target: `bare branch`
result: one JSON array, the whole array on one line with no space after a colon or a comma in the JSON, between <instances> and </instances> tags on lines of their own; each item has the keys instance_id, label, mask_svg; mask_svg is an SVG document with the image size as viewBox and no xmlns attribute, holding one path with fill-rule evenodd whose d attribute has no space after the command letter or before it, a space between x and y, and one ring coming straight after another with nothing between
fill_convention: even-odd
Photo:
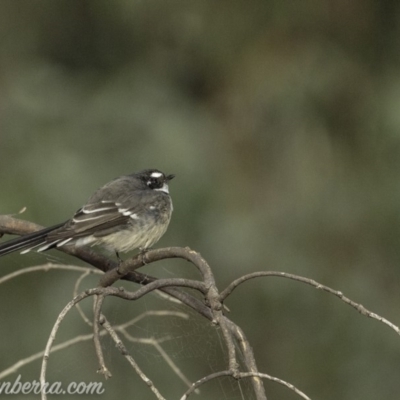
<instances>
[{"instance_id":1,"label":"bare branch","mask_svg":"<svg viewBox=\"0 0 400 400\"><path fill-rule=\"evenodd\" d=\"M137 364L131 355L130 355L122 341L120 339L116 332L106 318L102 314L101 318L103 319L103 325L106 330L114 341L117 347L121 353L127 360L134 369L139 376L146 384L152 391L156 396L158 400L166 400L159 392L152 382L144 373Z\"/></svg>"},{"instance_id":2,"label":"bare branch","mask_svg":"<svg viewBox=\"0 0 400 400\"><path fill-rule=\"evenodd\" d=\"M142 297L146 294L154 290L169 286L177 286L190 287L205 292L205 288L203 282L177 278L175 279L161 279L150 283L134 292L128 292L123 288L118 288L112 287L102 288L100 287L87 290L74 298L66 305L59 315L54 325L49 338L47 342L43 358L40 378L40 382L43 388L45 387L47 366L48 360L52 346L61 323L67 314L74 306L85 298L90 296L97 295L107 296L109 295L123 298L129 300L136 300ZM41 394L43 400L48 399L44 390Z\"/></svg>"},{"instance_id":3,"label":"bare branch","mask_svg":"<svg viewBox=\"0 0 400 400\"><path fill-rule=\"evenodd\" d=\"M156 338L158 339L152 337L148 338L136 338L132 336L123 328L121 328L120 331L125 337L128 340L135 343L140 343L150 345L154 347L159 353L164 360L176 375L190 388L192 384L179 368L173 361L169 355L165 352L160 343L164 342L168 340L172 340L172 337L168 336L161 338Z\"/></svg>"},{"instance_id":4,"label":"bare branch","mask_svg":"<svg viewBox=\"0 0 400 400\"><path fill-rule=\"evenodd\" d=\"M168 247L170 248L157 249L151 250L142 255L139 255L131 259L129 259L121 263L117 268L105 273L100 282L100 286L106 287L111 285L122 277L145 265L158 261L171 258L181 258L192 263L200 272L202 274L203 280L206 286L210 286L216 283L208 263L203 259L199 253L194 251L187 247L186 248L178 247Z\"/></svg>"},{"instance_id":5,"label":"bare branch","mask_svg":"<svg viewBox=\"0 0 400 400\"><path fill-rule=\"evenodd\" d=\"M184 313L172 311L148 311L122 324L113 327L116 331L125 334L127 328L133 325L142 319L148 316L173 316L181 318L188 319L188 315ZM7 376L18 371L22 367L35 361L42 358L44 354L44 350L20 360L8 368L0 372L0 380L3 380ZM93 334L80 335L52 347L50 352L51 354L69 347L77 343L94 339L93 338ZM151 341L149 342L140 338L133 338L131 335L129 340L136 341L147 344L154 345ZM100 336L104 336L108 333L104 329L100 331ZM162 343L163 339L158 339L158 343Z\"/></svg>"},{"instance_id":6,"label":"bare branch","mask_svg":"<svg viewBox=\"0 0 400 400\"><path fill-rule=\"evenodd\" d=\"M400 328L391 322L377 314L370 311L360 304L355 302L347 297L341 292L319 283L315 280L292 274L276 271L261 271L242 276L228 285L229 286L220 293L220 301L223 302L233 291L236 288L242 283L255 278L272 276L285 278L301 282L327 292L337 297L345 303L356 309L360 313L365 316L376 320L388 326L400 335Z\"/></svg>"},{"instance_id":7,"label":"bare branch","mask_svg":"<svg viewBox=\"0 0 400 400\"><path fill-rule=\"evenodd\" d=\"M94 320L93 324L94 342L96 354L99 362L100 367L97 372L98 373L104 376L106 380L112 377L111 373L106 366L100 340L100 326L104 324L105 319L101 312L101 308L105 297L103 295L99 295L94 297Z\"/></svg>"},{"instance_id":8,"label":"bare branch","mask_svg":"<svg viewBox=\"0 0 400 400\"><path fill-rule=\"evenodd\" d=\"M253 352L249 343L242 330L223 314L223 301L241 284L251 279L267 276L282 277L304 283L332 294L364 315L382 322L400 334L400 329L392 323L346 297L342 292L334 290L311 279L291 274L274 271L264 271L246 275L234 281L223 291L219 292L210 267L200 254L188 248L173 247L153 250L118 264L86 248L76 248L72 246L65 246L61 250L88 262L105 273L101 278L99 287L88 290L76 296L61 312L54 326L45 349L42 366L41 382L45 381L47 362L56 333L62 320L72 307L85 298L91 296L100 296L95 300L94 313L94 342L102 373L108 376L109 372L106 368L99 338L103 332L99 327L101 323L116 343L120 351L127 359L139 375L150 387L158 399L164 399L129 354L117 334L117 328L112 327L101 312L101 307L105 296L114 296L129 300L136 300L155 290L159 290L189 306L221 328L223 338L228 351L229 359L228 370L209 375L194 383L181 399L185 399L203 383L221 376L230 376L236 379L251 378L257 399L266 400L262 379L268 379L279 383L292 390L304 399L309 399L306 395L290 384L278 378L258 372ZM170 279L160 279L135 271L141 266L169 258L179 258L189 261L198 269L202 277L201 281L176 278ZM187 381L179 369L174 370L175 366L164 351L159 341L152 338L146 340L132 338L125 328L134 322L130 321L125 327L120 324L120 331L127 339L151 343L180 378ZM0 217L0 232L14 233L19 230L32 229L38 226L8 217ZM110 286L120 278L140 284L140 288L132 292ZM239 372L235 344L237 340L248 372ZM205 296L206 304L194 297L179 288L189 288L197 290ZM84 275L83 274L76 282L75 293ZM44 393L41 398L46 398Z\"/></svg>"},{"instance_id":9,"label":"bare branch","mask_svg":"<svg viewBox=\"0 0 400 400\"><path fill-rule=\"evenodd\" d=\"M106 295L116 296L128 300L136 300L142 297L148 293L157 290L167 287L185 287L200 291L201 293L205 293L206 289L203 282L180 278L170 278L166 279L159 279L148 284L140 288L134 292L127 291L123 288L108 287L104 288L99 287L88 290L92 294L98 294L103 293Z\"/></svg>"},{"instance_id":10,"label":"bare branch","mask_svg":"<svg viewBox=\"0 0 400 400\"><path fill-rule=\"evenodd\" d=\"M20 360L14 364L10 367L0 372L0 380L2 380L7 376L18 371L21 368L37 360L42 358L44 354L44 350L34 354L30 356ZM86 335L80 335L76 337L59 344L52 347L51 352L52 353L62 350L71 346L77 343L93 339L93 334L88 334ZM102 332L105 334L105 331Z\"/></svg>"},{"instance_id":11,"label":"bare branch","mask_svg":"<svg viewBox=\"0 0 400 400\"><path fill-rule=\"evenodd\" d=\"M231 321L226 318L226 322L239 345L243 359L245 365L248 371L252 373L258 373L258 371L253 351L244 333L240 327ZM264 387L263 382L260 378L254 375L251 380L257 399L266 399L265 391Z\"/></svg>"},{"instance_id":12,"label":"bare branch","mask_svg":"<svg viewBox=\"0 0 400 400\"><path fill-rule=\"evenodd\" d=\"M23 220L18 219L13 217L9 215L0 215L0 232L5 234L18 235L22 235L26 234L42 229L43 227L37 224Z\"/></svg>"},{"instance_id":13,"label":"bare branch","mask_svg":"<svg viewBox=\"0 0 400 400\"><path fill-rule=\"evenodd\" d=\"M311 400L308 396L298 389L293 385L283 380L264 373L244 372L240 372L236 373L230 370L226 370L211 374L202 378L193 384L191 388L182 396L180 400L186 400L193 391L198 388L205 383L211 380L225 376L228 376L238 380L255 377L266 379L276 382L288 388L293 391L301 397L306 400Z\"/></svg>"},{"instance_id":14,"label":"bare branch","mask_svg":"<svg viewBox=\"0 0 400 400\"><path fill-rule=\"evenodd\" d=\"M58 317L53 327L46 345L43 357L40 378L41 389L45 388L46 380L47 365L51 350L53 344L57 333L62 321L68 313L74 306L76 304L81 301L85 298L91 295L88 291L77 296L68 303L61 312ZM46 400L47 396L46 391L42 390L41 395L42 400Z\"/></svg>"},{"instance_id":15,"label":"bare branch","mask_svg":"<svg viewBox=\"0 0 400 400\"><path fill-rule=\"evenodd\" d=\"M73 297L77 296L78 294L78 290L82 281L88 276L90 272L85 272L81 274L75 283L73 293ZM88 326L92 327L94 325L93 324L86 315L81 307L80 303L77 303L76 306L75 306L79 314L83 320ZM92 271L92 269L87 268L90 271ZM97 271L98 270L93 270L95 271Z\"/></svg>"},{"instance_id":16,"label":"bare branch","mask_svg":"<svg viewBox=\"0 0 400 400\"><path fill-rule=\"evenodd\" d=\"M0 285L4 283L9 280L13 279L17 277L25 274L30 273L41 271L42 272L46 272L53 269L58 270L76 271L91 274L102 274L101 271L95 270L91 268L71 265L61 265L49 263L43 265L24 268L24 269L17 270L4 276L0 278Z\"/></svg>"},{"instance_id":17,"label":"bare branch","mask_svg":"<svg viewBox=\"0 0 400 400\"><path fill-rule=\"evenodd\" d=\"M186 313L175 311L168 311L160 310L154 311L150 310L144 312L138 316L129 321L125 323L120 325L122 327L120 328L125 328L125 329L135 324L141 320L149 316L158 316L156 317L165 316L170 317L172 316L184 319L189 319L189 315Z\"/></svg>"}]
</instances>

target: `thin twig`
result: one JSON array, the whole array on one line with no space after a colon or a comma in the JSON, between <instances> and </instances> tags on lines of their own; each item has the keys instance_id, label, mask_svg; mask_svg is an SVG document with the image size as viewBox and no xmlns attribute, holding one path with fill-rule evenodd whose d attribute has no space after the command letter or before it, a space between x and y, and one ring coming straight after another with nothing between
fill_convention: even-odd
<instances>
[{"instance_id":1,"label":"thin twig","mask_svg":"<svg viewBox=\"0 0 400 400\"><path fill-rule=\"evenodd\" d=\"M76 304L86 296L99 295L99 300L95 304L94 336L101 369L106 370L100 344L98 322L103 323L105 319L101 312L101 304L105 296L116 296L130 300L136 300L155 290L163 290L196 310L201 314L210 319L220 326L228 349L229 357L229 371L236 377L238 373L238 368L233 340L232 323L222 314L222 301L224 297L219 294L211 269L207 263L200 254L187 248L172 248L153 250L140 257L128 260L117 267L115 263L110 260L106 260L101 255L93 254L90 249L79 249L72 246L64 246L61 250L87 261L106 272L101 281L102 288L91 289L74 298ZM198 268L202 275L202 281L196 281L184 279L158 279L137 273L135 269L145 264L167 258L174 258L176 257L185 259ZM61 321L69 310L65 308L57 320L49 339L44 356L42 366L41 382L44 382L47 360L51 346ZM106 287L122 277L127 278L145 286L133 292L129 292L111 287ZM173 286L190 288L200 291L205 297L211 309L204 308L201 302L195 300L186 294L176 290ZM258 399L265 398L265 394L261 397L257 395ZM248 345L246 351L252 351ZM252 370L253 377L257 371ZM0 217L0 230L2 221Z\"/></svg>"},{"instance_id":2,"label":"thin twig","mask_svg":"<svg viewBox=\"0 0 400 400\"><path fill-rule=\"evenodd\" d=\"M146 384L150 388L157 398L159 400L166 400L159 392L152 382L144 373L140 368L131 355L130 355L125 346L114 329L113 329L111 325L103 315L100 316L103 320L103 326L109 334L114 341L117 347L121 353L127 360L132 367L133 367L135 371L139 376Z\"/></svg>"},{"instance_id":3,"label":"thin twig","mask_svg":"<svg viewBox=\"0 0 400 400\"><path fill-rule=\"evenodd\" d=\"M227 369L226 371L222 371L208 375L202 378L193 384L191 388L182 396L180 400L186 400L191 393L205 383L211 380L225 376L231 377L237 380L240 380L246 378L257 377L269 380L280 384L288 388L293 391L301 397L306 400L311 400L308 396L298 389L293 385L283 380L264 373L244 372L240 372L236 373Z\"/></svg>"},{"instance_id":4,"label":"thin twig","mask_svg":"<svg viewBox=\"0 0 400 400\"><path fill-rule=\"evenodd\" d=\"M355 302L347 297L340 291L335 290L312 279L288 273L276 271L261 271L242 276L229 284L227 288L222 291L220 295L220 301L223 302L233 291L236 288L241 284L251 279L270 276L286 278L304 283L316 288L327 292L337 297L345 303L356 309L360 313L365 316L376 320L388 326L400 335L400 328L388 320L375 313L368 310L362 304Z\"/></svg>"},{"instance_id":5,"label":"thin twig","mask_svg":"<svg viewBox=\"0 0 400 400\"><path fill-rule=\"evenodd\" d=\"M93 270L89 268L89 270L80 275L78 279L76 281L74 287L73 293L73 297L77 296L78 295L78 291L81 283L90 273L89 271ZM79 314L83 320L88 326L92 327L94 325L93 324L86 315L83 310L79 302L78 304L77 302L76 306L75 306Z\"/></svg>"},{"instance_id":6,"label":"thin twig","mask_svg":"<svg viewBox=\"0 0 400 400\"><path fill-rule=\"evenodd\" d=\"M193 384L183 373L179 368L173 361L169 355L165 352L161 345L162 342L173 339L172 337L168 336L161 338L156 339L151 337L149 338L136 338L132 336L124 329L120 329L120 331L125 337L128 340L135 343L139 343L153 346L159 353L164 360L176 375L189 387Z\"/></svg>"},{"instance_id":7,"label":"thin twig","mask_svg":"<svg viewBox=\"0 0 400 400\"><path fill-rule=\"evenodd\" d=\"M46 376L48 360L50 355L51 349L55 339L57 333L62 321L68 313L78 302L91 295L90 291L86 291L77 296L68 303L61 312L58 317L53 327L46 345L45 350L43 355L40 379L41 388L44 389L46 384ZM41 400L47 400L47 395L45 390L41 390Z\"/></svg>"},{"instance_id":8,"label":"thin twig","mask_svg":"<svg viewBox=\"0 0 400 400\"><path fill-rule=\"evenodd\" d=\"M108 369L105 364L104 357L100 340L100 326L102 326L104 322L104 317L101 311L102 305L104 301L104 295L99 295L94 297L94 319L93 326L94 340L95 350L98 360L100 367L96 372L104 376L106 380L112 377L111 373Z\"/></svg>"},{"instance_id":9,"label":"thin twig","mask_svg":"<svg viewBox=\"0 0 400 400\"><path fill-rule=\"evenodd\" d=\"M184 313L172 311L147 311L131 320L119 325L114 326L114 329L118 332L125 333L127 328L133 325L142 319L147 316L174 316L186 319L188 319L188 315ZM21 368L43 357L45 351L40 351L30 356L20 360L8 368L0 372L0 380L3 380L7 376L18 371ZM51 354L69 347L77 343L94 339L93 338L93 333L81 335L56 345L52 347L50 352ZM147 341L147 339L138 338L134 338L131 336L132 339L141 343L153 345L153 343ZM107 333L103 328L100 332L100 336L106 335ZM160 343L165 340L162 338L157 340Z\"/></svg>"},{"instance_id":10,"label":"thin twig","mask_svg":"<svg viewBox=\"0 0 400 400\"><path fill-rule=\"evenodd\" d=\"M150 316L165 317L178 317L184 319L189 319L189 315L186 313L181 312L177 311L159 310L154 311L150 310L144 312L138 316L129 321L125 323L120 325L123 328L127 328L135 324L141 320L145 318Z\"/></svg>"},{"instance_id":11,"label":"thin twig","mask_svg":"<svg viewBox=\"0 0 400 400\"><path fill-rule=\"evenodd\" d=\"M44 354L44 350L34 354L30 356L20 360L14 364L10 367L0 372L0 380L2 380L7 376L18 371L21 368L37 360L42 358ZM92 333L91 334L81 335L54 346L52 347L51 352L52 353L62 350L71 346L77 343L90 340L94 337ZM106 332L102 330L103 336Z\"/></svg>"},{"instance_id":12,"label":"thin twig","mask_svg":"<svg viewBox=\"0 0 400 400\"><path fill-rule=\"evenodd\" d=\"M167 287L184 287L189 288L200 291L202 293L206 292L205 286L203 282L180 278L168 278L166 279L159 279L148 284L140 288L134 292L129 292L122 288L108 287L102 288L100 287L89 290L94 294L103 293L107 295L115 296L120 297L124 299L131 300L136 300L153 291Z\"/></svg>"},{"instance_id":13,"label":"thin twig","mask_svg":"<svg viewBox=\"0 0 400 400\"><path fill-rule=\"evenodd\" d=\"M75 297L66 305L59 315L53 327L46 345L43 357L40 378L41 387L45 388L47 366L52 346L61 323L70 310L78 303L89 296L98 295L107 296L109 295L123 298L129 300L136 300L140 298L154 290L170 286L177 286L190 287L201 291L205 291L203 282L196 281L185 279L175 278L177 279L161 279L150 283L134 292L127 292L122 288L108 287L104 288L100 287L89 289ZM47 396L44 390L41 393L42 400L46 400Z\"/></svg>"},{"instance_id":14,"label":"thin twig","mask_svg":"<svg viewBox=\"0 0 400 400\"><path fill-rule=\"evenodd\" d=\"M4 276L0 278L0 285L4 283L9 280L13 279L17 277L25 274L30 273L41 271L42 272L46 272L53 269L56 270L62 270L82 272L93 273L101 275L103 272L87 267L83 267L71 265L60 265L49 263L38 266L28 267L23 269L17 270Z\"/></svg>"},{"instance_id":15,"label":"thin twig","mask_svg":"<svg viewBox=\"0 0 400 400\"><path fill-rule=\"evenodd\" d=\"M242 357L247 370L252 373L258 373L258 371L253 351L250 344L241 328L233 322L226 318L226 322L231 332L234 336L241 350ZM256 376L254 376L251 380L257 399L266 400L266 397L264 385L262 379Z\"/></svg>"}]
</instances>

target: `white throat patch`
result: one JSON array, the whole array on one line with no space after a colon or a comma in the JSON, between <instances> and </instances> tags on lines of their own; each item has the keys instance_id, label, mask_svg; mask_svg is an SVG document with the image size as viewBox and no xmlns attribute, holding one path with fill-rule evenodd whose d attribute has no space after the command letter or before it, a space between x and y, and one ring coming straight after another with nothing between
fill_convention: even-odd
<instances>
[{"instance_id":1,"label":"white throat patch","mask_svg":"<svg viewBox=\"0 0 400 400\"><path fill-rule=\"evenodd\" d=\"M169 187L167 183L164 183L162 187L160 188L155 189L153 190L158 191L165 192L163 193L169 194Z\"/></svg>"}]
</instances>

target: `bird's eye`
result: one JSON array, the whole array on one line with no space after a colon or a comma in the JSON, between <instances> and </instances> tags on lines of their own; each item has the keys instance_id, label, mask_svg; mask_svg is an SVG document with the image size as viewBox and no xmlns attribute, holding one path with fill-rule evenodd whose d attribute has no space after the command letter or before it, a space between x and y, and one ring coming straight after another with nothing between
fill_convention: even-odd
<instances>
[{"instance_id":1,"label":"bird's eye","mask_svg":"<svg viewBox=\"0 0 400 400\"><path fill-rule=\"evenodd\" d=\"M157 189L162 187L163 185L163 180L160 178L151 177L148 181L147 184L151 189Z\"/></svg>"}]
</instances>

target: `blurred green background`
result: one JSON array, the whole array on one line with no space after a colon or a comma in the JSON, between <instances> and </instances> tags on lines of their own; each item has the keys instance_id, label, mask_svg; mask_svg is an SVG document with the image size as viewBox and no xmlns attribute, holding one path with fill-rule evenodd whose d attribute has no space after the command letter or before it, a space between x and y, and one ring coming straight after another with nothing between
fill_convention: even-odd
<instances>
[{"instance_id":1,"label":"blurred green background","mask_svg":"<svg viewBox=\"0 0 400 400\"><path fill-rule=\"evenodd\" d=\"M219 1L150 0L4 0L0 2L0 214L14 214L26 206L23 218L48 226L68 218L97 187L119 175L150 167L177 174L170 186L175 208L170 229L157 246L191 246L209 261L221 289L240 275L261 270L277 270L303 275L340 290L357 302L399 324L400 284L400 23L399 1L343 0L296 1L280 0ZM260 371L292 382L314 399L398 399L400 395L400 340L392 330L363 316L333 297L298 283L276 278L265 278L244 284L227 300L231 318L243 328L253 346ZM77 274L58 271L26 276L2 285L0 292L0 369L43 349L55 318L71 297ZM189 322L151 318L139 323L136 335L143 337L172 335L176 340L168 342L169 354L192 382L225 366L220 341L207 322L192 315ZM91 341L50 357L49 381L101 381ZM104 399L125 398L154 399L109 341L105 339L106 357L114 377L105 383ZM155 352L140 344L126 344L167 398L179 398L186 389ZM164 309L166 303L151 297L135 305L109 298L106 304L107 315L116 323L153 309ZM223 380L203 388L201 399L250 399L249 385ZM4 272L52 261L78 264L54 251L46 255L8 256L0 261ZM156 275L199 277L190 265L174 261L148 267ZM58 342L91 331L74 312L63 324ZM299 398L273 383L265 382L269 400ZM23 382L39 378L39 361L21 370ZM91 277L82 286L96 286L97 278ZM91 304L85 305L90 316Z\"/></svg>"}]
</instances>

